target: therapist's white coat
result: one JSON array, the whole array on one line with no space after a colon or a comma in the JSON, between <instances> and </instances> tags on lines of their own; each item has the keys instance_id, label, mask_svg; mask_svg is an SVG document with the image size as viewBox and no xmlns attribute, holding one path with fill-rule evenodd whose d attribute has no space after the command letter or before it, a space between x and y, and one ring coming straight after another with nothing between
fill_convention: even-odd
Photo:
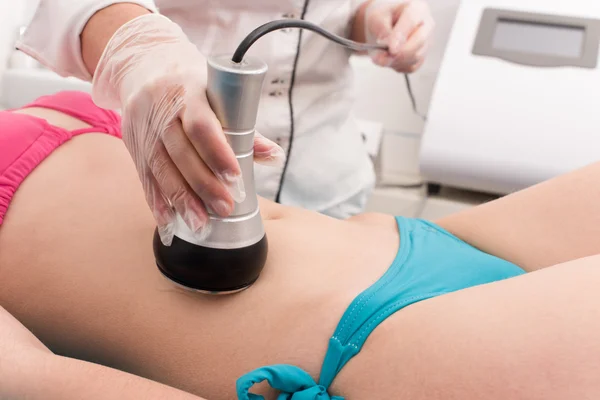
<instances>
[{"instance_id":1,"label":"therapist's white coat","mask_svg":"<svg viewBox=\"0 0 600 400\"><path fill-rule=\"evenodd\" d=\"M303 31L300 44L300 30L274 31L260 39L248 53L260 57L269 65L260 106L257 128L261 133L280 144L289 155L286 167L277 168L255 165L257 188L260 195L273 200L279 195L281 203L300 206L343 218L360 211L375 180L374 170L351 110L353 103L353 78L349 60L349 51L309 31ZM126 0L160 12L179 24L203 54L232 53L245 35L258 26L271 20L302 17L340 35L348 36L351 18L362 0L158 0ZM125 1L103 0L41 0L35 16L17 46L61 75L90 79L81 57L79 36L89 18L98 10L109 5Z\"/></svg>"}]
</instances>

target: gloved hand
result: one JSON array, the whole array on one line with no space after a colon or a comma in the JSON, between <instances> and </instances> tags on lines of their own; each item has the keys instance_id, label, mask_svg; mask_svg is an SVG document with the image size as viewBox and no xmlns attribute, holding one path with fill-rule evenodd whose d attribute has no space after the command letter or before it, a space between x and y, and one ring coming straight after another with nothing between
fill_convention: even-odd
<instances>
[{"instance_id":1,"label":"gloved hand","mask_svg":"<svg viewBox=\"0 0 600 400\"><path fill-rule=\"evenodd\" d=\"M162 15L148 14L130 21L117 30L107 45L94 74L92 93L94 102L103 108L121 108L123 140L131 155L138 171L148 203L155 217L162 242L168 246L172 242L176 211L200 240L209 232L207 206L219 215L225 217L233 211L234 203L243 201L245 194L239 164L206 97L206 59L188 39L179 26ZM264 163L281 163L285 157L283 149L258 133L255 140L255 160Z\"/></svg>"},{"instance_id":2,"label":"gloved hand","mask_svg":"<svg viewBox=\"0 0 600 400\"><path fill-rule=\"evenodd\" d=\"M415 71L423 64L434 26L434 22L428 5L425 0L372 0L365 10L365 37L368 43L387 44L388 52L380 50L369 52L373 62L381 66L390 67L399 72L409 73Z\"/></svg>"}]
</instances>

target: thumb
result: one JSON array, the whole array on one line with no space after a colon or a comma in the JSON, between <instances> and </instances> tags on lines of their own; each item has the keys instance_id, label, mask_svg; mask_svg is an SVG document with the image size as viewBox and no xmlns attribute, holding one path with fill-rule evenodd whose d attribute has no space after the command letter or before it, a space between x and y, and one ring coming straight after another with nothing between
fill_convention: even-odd
<instances>
[{"instance_id":1,"label":"thumb","mask_svg":"<svg viewBox=\"0 0 600 400\"><path fill-rule=\"evenodd\" d=\"M268 166L282 166L285 162L286 156L284 151L281 147L258 132L257 130L254 137L254 161L260 164Z\"/></svg>"}]
</instances>

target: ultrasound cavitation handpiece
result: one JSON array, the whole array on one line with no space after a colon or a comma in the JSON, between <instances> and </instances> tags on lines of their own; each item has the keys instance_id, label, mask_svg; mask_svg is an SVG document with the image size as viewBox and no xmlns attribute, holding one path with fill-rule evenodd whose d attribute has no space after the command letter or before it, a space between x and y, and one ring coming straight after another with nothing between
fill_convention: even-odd
<instances>
[{"instance_id":1,"label":"ultrasound cavitation handpiece","mask_svg":"<svg viewBox=\"0 0 600 400\"><path fill-rule=\"evenodd\" d=\"M213 57L208 60L207 95L211 107L220 121L229 144L233 149L241 169L246 195L245 200L236 204L233 213L225 218L219 217L209 210L210 228L208 235L199 242L179 216L175 236L170 246L163 245L156 231L154 238L154 250L157 264L161 272L172 281L187 288L211 294L225 294L240 291L252 285L258 278L266 260L268 246L256 195L253 168L253 154L254 132L262 86L268 65L258 59L246 57L242 62L233 62L230 56Z\"/></svg>"},{"instance_id":2,"label":"ultrasound cavitation handpiece","mask_svg":"<svg viewBox=\"0 0 600 400\"><path fill-rule=\"evenodd\" d=\"M169 279L186 288L210 294L222 294L238 292L252 285L258 278L266 261L268 245L259 209L255 186L253 168L253 153L254 131L263 83L268 66L259 59L244 56L246 52L254 42L266 33L283 28L298 28L311 30L339 44L357 51L365 51L375 49L385 50L385 46L354 42L326 31L316 25L303 20L286 19L267 23L252 31L240 44L232 56L211 57L208 61L207 97L213 110L220 121L228 141L235 153L240 166L246 193L245 201L236 204L233 213L225 219L210 212L210 232L203 240L198 240L178 215L175 236L170 246L163 245L156 230L154 237L154 252L158 268Z\"/></svg>"}]
</instances>

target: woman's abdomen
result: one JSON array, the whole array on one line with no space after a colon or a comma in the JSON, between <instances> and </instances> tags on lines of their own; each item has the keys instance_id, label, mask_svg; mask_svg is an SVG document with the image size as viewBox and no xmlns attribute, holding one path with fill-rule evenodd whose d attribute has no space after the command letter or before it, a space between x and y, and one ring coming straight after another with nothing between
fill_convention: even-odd
<instances>
[{"instance_id":1,"label":"woman's abdomen","mask_svg":"<svg viewBox=\"0 0 600 400\"><path fill-rule=\"evenodd\" d=\"M17 192L0 232L0 304L29 328L54 352L115 367L184 389L211 399L232 398L235 391L235 380L249 370L273 363L296 364L317 377L329 339L345 309L355 296L383 274L397 250L397 233L339 221L306 211L287 208L273 212L268 203L262 203L270 246L268 263L262 276L252 288L238 295L225 297L207 297L179 290L162 277L154 264L152 245L154 221L146 203L138 177L128 152L120 140L103 135L86 134L68 141L45 160L23 183ZM387 251L375 250L377 245L385 247Z\"/></svg>"}]
</instances>

